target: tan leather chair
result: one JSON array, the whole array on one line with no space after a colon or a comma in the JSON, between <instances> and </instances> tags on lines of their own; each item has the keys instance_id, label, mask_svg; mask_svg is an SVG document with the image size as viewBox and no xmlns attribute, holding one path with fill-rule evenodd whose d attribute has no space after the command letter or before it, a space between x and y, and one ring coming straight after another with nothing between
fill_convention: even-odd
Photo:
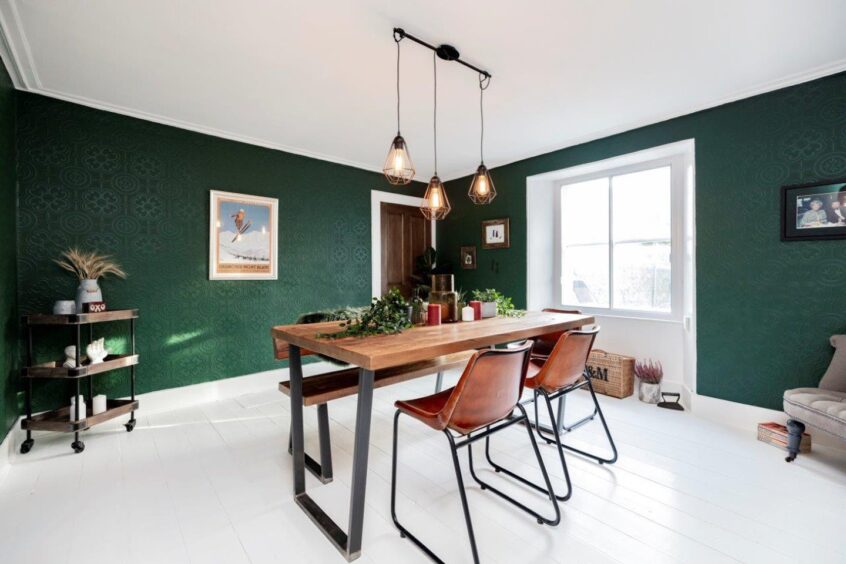
<instances>
[{"instance_id":1,"label":"tan leather chair","mask_svg":"<svg viewBox=\"0 0 846 564\"><path fill-rule=\"evenodd\" d=\"M552 487L524 407L520 405L532 343L528 342L518 348L478 351L470 360L455 387L424 397L395 403L397 410L394 418L391 499L391 515L403 538L407 537L430 557L436 561L441 561L424 543L406 529L398 520L396 513L397 452L399 414L405 414L446 435L450 445L452 457L474 561L479 562L478 553L457 453L459 448L467 447L471 472L484 490L488 489L536 518L539 524L557 525L560 521L560 510L554 495L547 493L547 497L552 504L555 515L549 519L493 487L478 480L473 469L472 443L483 438L488 440L491 435L516 423L524 422L546 485L546 491L552 493ZM512 416L515 409L521 413L517 416Z\"/></svg>"},{"instance_id":2,"label":"tan leather chair","mask_svg":"<svg viewBox=\"0 0 846 564\"><path fill-rule=\"evenodd\" d=\"M575 330L562 333L549 355L540 363L532 358L527 371L526 388L533 390L533 396L530 402L534 404L535 419L532 425L540 437L548 444L556 445L567 485L566 493L562 495L555 494L558 501L565 501L572 496L572 486L564 454L565 449L595 460L601 464L613 464L617 459L618 453L590 380L585 374L585 366L599 328L588 330ZM611 456L603 457L565 444L561 441L563 412L557 418L553 412L552 403L557 398L560 402L568 393L585 387L589 389L594 405L594 413L570 428L574 429L593 419L594 415L598 415L603 426L611 449ZM498 472L502 472L543 493L548 493L543 487L532 482L495 463L491 458L489 449L485 449L488 461ZM541 399L545 403L552 427L547 427L540 423L538 405Z\"/></svg>"}]
</instances>

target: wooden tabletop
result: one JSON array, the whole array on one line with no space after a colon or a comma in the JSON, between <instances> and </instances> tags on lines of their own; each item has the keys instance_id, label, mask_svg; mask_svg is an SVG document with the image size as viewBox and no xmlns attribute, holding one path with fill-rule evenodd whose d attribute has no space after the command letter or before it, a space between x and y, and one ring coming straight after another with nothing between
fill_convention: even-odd
<instances>
[{"instance_id":1,"label":"wooden tabletop","mask_svg":"<svg viewBox=\"0 0 846 564\"><path fill-rule=\"evenodd\" d=\"M477 349L507 342L530 338L549 333L568 330L594 323L594 318L588 315L566 314L543 312L528 312L522 317L499 317L470 322L460 322L435 326L414 327L396 335L381 335L365 337L350 337L339 339L317 338L316 334L340 332L339 322L286 325L273 327L270 335L294 345L370 370L376 370L429 359L470 349Z\"/></svg>"}]
</instances>

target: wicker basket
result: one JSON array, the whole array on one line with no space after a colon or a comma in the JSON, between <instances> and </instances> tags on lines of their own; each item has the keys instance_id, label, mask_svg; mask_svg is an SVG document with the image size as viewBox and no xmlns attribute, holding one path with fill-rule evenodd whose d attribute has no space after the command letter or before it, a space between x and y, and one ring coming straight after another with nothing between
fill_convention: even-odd
<instances>
[{"instance_id":1,"label":"wicker basket","mask_svg":"<svg viewBox=\"0 0 846 564\"><path fill-rule=\"evenodd\" d=\"M593 348L588 359L586 368L594 390L598 393L618 398L628 397L633 394L634 384L634 368L635 358L612 353Z\"/></svg>"}]
</instances>

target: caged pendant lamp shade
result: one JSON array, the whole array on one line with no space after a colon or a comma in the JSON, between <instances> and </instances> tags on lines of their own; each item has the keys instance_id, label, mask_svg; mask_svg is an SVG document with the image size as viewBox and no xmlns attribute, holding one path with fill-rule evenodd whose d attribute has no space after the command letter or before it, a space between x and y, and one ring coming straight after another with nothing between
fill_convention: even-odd
<instances>
[{"instance_id":1,"label":"caged pendant lamp shade","mask_svg":"<svg viewBox=\"0 0 846 564\"><path fill-rule=\"evenodd\" d=\"M383 168L383 172L389 182L393 185L405 185L410 183L413 179L415 175L415 169L412 161L404 138L398 134L392 142Z\"/></svg>"},{"instance_id":2,"label":"caged pendant lamp shade","mask_svg":"<svg viewBox=\"0 0 846 564\"><path fill-rule=\"evenodd\" d=\"M487 168L484 163L483 152L484 130L483 95L490 82L490 76L480 75L480 111L481 123L480 146L480 164L472 179L468 194L469 197L474 204L481 205L489 204L497 195L493 181Z\"/></svg>"},{"instance_id":3,"label":"caged pendant lamp shade","mask_svg":"<svg viewBox=\"0 0 846 564\"><path fill-rule=\"evenodd\" d=\"M407 145L404 139L400 133L400 42L402 38L395 33L394 37L397 47L397 66L396 73L397 83L396 87L397 103L397 133L391 144L383 169L383 172L390 184L395 185L406 185L412 182L415 175L415 169L409 153Z\"/></svg>"},{"instance_id":4,"label":"caged pendant lamp shade","mask_svg":"<svg viewBox=\"0 0 846 564\"><path fill-rule=\"evenodd\" d=\"M451 206L448 199L445 188L439 177L436 175L431 178L428 185L420 208L423 215L430 220L439 220L444 219L451 210Z\"/></svg>"},{"instance_id":5,"label":"caged pendant lamp shade","mask_svg":"<svg viewBox=\"0 0 846 564\"><path fill-rule=\"evenodd\" d=\"M493 181L487 168L484 164L480 164L472 180L468 195L471 200L474 204L481 205L490 203L496 196L496 190Z\"/></svg>"},{"instance_id":6,"label":"caged pendant lamp shade","mask_svg":"<svg viewBox=\"0 0 846 564\"><path fill-rule=\"evenodd\" d=\"M437 171L437 59L433 54L434 97L433 112L434 166L434 173L427 186L427 188L420 206L421 213L429 220L442 220L447 216L451 209L445 187L439 177Z\"/></svg>"}]
</instances>

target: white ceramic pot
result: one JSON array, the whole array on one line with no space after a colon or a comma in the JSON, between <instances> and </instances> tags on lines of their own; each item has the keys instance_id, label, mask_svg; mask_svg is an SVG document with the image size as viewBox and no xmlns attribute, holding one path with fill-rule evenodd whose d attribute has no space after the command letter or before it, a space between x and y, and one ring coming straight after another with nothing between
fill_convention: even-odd
<instances>
[{"instance_id":1,"label":"white ceramic pot","mask_svg":"<svg viewBox=\"0 0 846 564\"><path fill-rule=\"evenodd\" d=\"M496 302L482 302L481 307L481 316L483 319L486 318L496 317L497 313L497 307Z\"/></svg>"},{"instance_id":2,"label":"white ceramic pot","mask_svg":"<svg viewBox=\"0 0 846 564\"><path fill-rule=\"evenodd\" d=\"M76 301L76 313L83 313L83 304L91 302L98 302L103 301L102 297L102 293L97 279L85 279L81 281L77 290Z\"/></svg>"},{"instance_id":3,"label":"white ceramic pot","mask_svg":"<svg viewBox=\"0 0 846 564\"><path fill-rule=\"evenodd\" d=\"M647 403L656 404L661 401L660 389L660 383L656 384L640 382L639 386L638 395L640 401Z\"/></svg>"}]
</instances>

